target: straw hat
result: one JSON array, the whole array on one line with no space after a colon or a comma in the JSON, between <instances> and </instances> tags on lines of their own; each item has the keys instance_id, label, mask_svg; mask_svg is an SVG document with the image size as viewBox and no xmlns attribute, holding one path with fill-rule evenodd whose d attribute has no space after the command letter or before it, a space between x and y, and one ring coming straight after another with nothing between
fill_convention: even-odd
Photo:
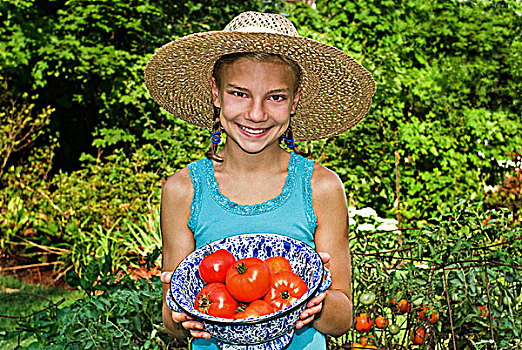
<instances>
[{"instance_id":1,"label":"straw hat","mask_svg":"<svg viewBox=\"0 0 522 350\"><path fill-rule=\"evenodd\" d=\"M279 54L294 60L300 66L302 74L301 81L302 93L296 113L290 121L295 141L320 139L342 133L354 126L362 119L369 110L375 90L375 83L370 73L354 59L339 49L298 35L297 30L289 20L279 14L251 12L244 12L236 17L221 31L214 31L192 34L173 41L159 48L149 61L145 69L145 81L152 97L159 105L174 115L188 122L204 128L211 129L213 124L213 108L209 81L215 63L222 55L241 52L257 52Z\"/></svg>"}]
</instances>

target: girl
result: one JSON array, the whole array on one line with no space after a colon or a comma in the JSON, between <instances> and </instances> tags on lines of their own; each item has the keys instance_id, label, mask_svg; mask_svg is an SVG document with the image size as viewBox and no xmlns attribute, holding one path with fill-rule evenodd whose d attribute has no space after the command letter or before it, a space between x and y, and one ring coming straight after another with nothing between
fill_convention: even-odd
<instances>
[{"instance_id":1,"label":"girl","mask_svg":"<svg viewBox=\"0 0 522 350\"><path fill-rule=\"evenodd\" d=\"M223 31L194 34L177 40L160 48L151 59L145 71L146 83L152 97L168 111L189 122L212 130L211 145L206 158L193 163L171 176L163 186L161 205L161 222L163 245L163 264L164 300L173 271L181 260L196 249L208 243L228 236L247 233L278 233L302 240L317 249L332 274L332 287L310 300L295 326L296 330L288 349L326 349L324 334L338 336L350 330L352 320L351 279L350 257L346 233L347 221L347 204L343 184L334 172L300 155L295 140L314 140L341 133L353 126L367 113L375 90L375 84L369 73L354 60L343 52L330 46L298 36L295 27L281 15L246 12L233 19ZM163 302L163 318L166 331L177 337L194 336L193 349L218 349L217 342L189 315L171 311ZM280 144L282 139L293 152L287 152ZM226 134L223 147L218 150L222 134Z\"/></svg>"}]
</instances>

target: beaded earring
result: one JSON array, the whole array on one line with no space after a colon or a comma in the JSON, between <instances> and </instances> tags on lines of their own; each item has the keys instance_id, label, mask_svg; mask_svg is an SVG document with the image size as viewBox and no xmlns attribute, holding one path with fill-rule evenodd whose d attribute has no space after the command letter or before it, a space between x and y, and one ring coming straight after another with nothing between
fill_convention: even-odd
<instances>
[{"instance_id":1,"label":"beaded earring","mask_svg":"<svg viewBox=\"0 0 522 350\"><path fill-rule=\"evenodd\" d=\"M217 131L219 132L216 132L212 133L211 138L211 142L214 144L220 144L221 140L221 132Z\"/></svg>"}]
</instances>

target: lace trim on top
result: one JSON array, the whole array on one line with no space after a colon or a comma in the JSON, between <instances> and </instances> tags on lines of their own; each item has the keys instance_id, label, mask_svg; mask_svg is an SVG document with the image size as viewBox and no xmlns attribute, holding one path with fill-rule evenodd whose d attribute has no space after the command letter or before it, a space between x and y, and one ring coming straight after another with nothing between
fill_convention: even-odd
<instances>
[{"instance_id":1,"label":"lace trim on top","mask_svg":"<svg viewBox=\"0 0 522 350\"><path fill-rule=\"evenodd\" d=\"M288 173L283 187L281 193L274 198L259 204L247 205L241 205L232 201L221 193L216 179L212 161L208 159L205 159L203 164L206 176L206 182L212 196L216 201L220 205L226 210L238 215L257 215L274 210L282 206L287 201L291 194L294 186L297 169L297 155L291 152L291 154L288 166Z\"/></svg>"},{"instance_id":2,"label":"lace trim on top","mask_svg":"<svg viewBox=\"0 0 522 350\"><path fill-rule=\"evenodd\" d=\"M304 200L306 204L305 209L305 213L309 227L310 231L314 232L317 225L317 218L313 206L312 193L311 180L312 174L313 176L314 161L306 159L304 167L305 167L305 175L303 179L302 187L304 196Z\"/></svg>"},{"instance_id":3,"label":"lace trim on top","mask_svg":"<svg viewBox=\"0 0 522 350\"><path fill-rule=\"evenodd\" d=\"M189 172L193 186L193 198L191 203L190 216L187 224L190 229L194 232L195 230L201 207L202 202L201 200L202 192L202 188L201 177L198 173L197 163L192 163L188 165Z\"/></svg>"}]
</instances>

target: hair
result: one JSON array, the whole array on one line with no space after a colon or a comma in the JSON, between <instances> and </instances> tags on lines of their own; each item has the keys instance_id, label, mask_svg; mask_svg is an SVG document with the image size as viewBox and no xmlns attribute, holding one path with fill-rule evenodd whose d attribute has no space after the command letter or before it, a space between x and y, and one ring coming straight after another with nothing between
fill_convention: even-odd
<instances>
[{"instance_id":1,"label":"hair","mask_svg":"<svg viewBox=\"0 0 522 350\"><path fill-rule=\"evenodd\" d=\"M294 94L298 92L301 80L301 70L298 64L293 60L279 54L264 53L258 52L236 52L238 53L225 54L218 59L214 65L212 75L215 79L217 85L220 87L222 79L223 72L225 65L230 65L240 58L246 58L258 62L268 62L280 64L288 69L294 78L294 85L293 90ZM211 133L218 132L222 132L220 121L220 109L214 106L213 125ZM218 144L211 143L209 149L205 154L207 158L220 162L224 160L216 154ZM284 138L292 141L285 141L287 146L293 143L293 139L291 127L289 126L284 135ZM302 154L296 145L292 150L296 153Z\"/></svg>"}]
</instances>

